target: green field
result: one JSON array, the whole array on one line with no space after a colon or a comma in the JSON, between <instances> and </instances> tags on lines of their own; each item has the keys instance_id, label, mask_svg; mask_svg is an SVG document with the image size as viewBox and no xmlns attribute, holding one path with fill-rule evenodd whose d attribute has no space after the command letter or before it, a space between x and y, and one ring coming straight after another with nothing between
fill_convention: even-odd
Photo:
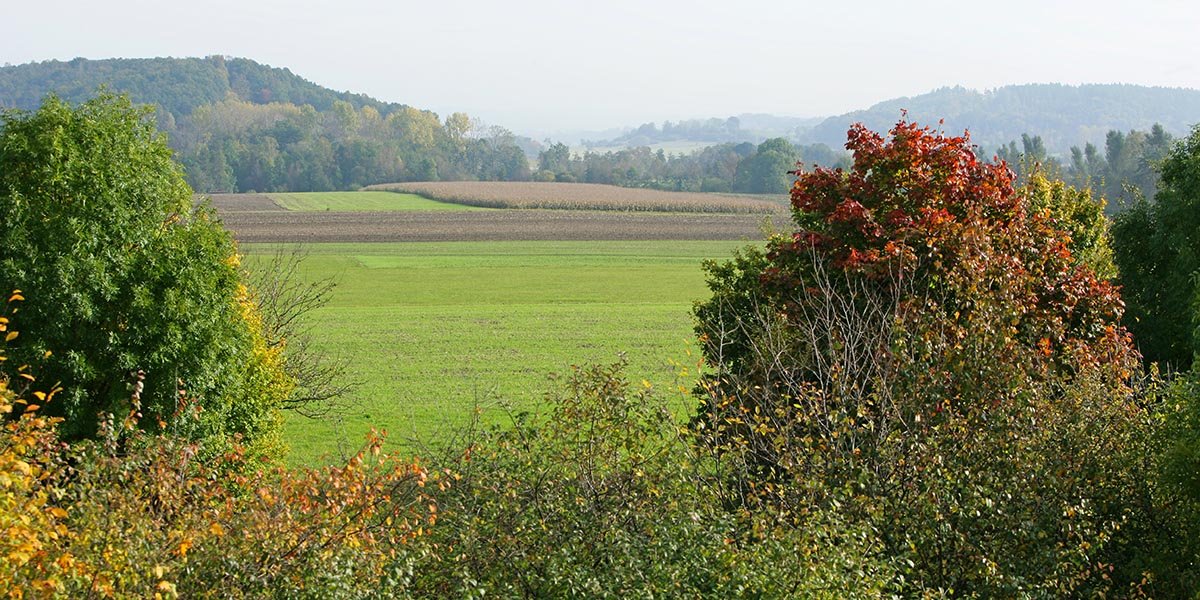
<instances>
[{"instance_id":1,"label":"green field","mask_svg":"<svg viewBox=\"0 0 1200 600\"><path fill-rule=\"evenodd\" d=\"M485 210L479 208L437 201L413 194L364 191L366 192L319 192L297 193L272 193L268 195L281 207L293 211L320 211L343 212L374 211L448 211Z\"/></svg>"},{"instance_id":2,"label":"green field","mask_svg":"<svg viewBox=\"0 0 1200 600\"><path fill-rule=\"evenodd\" d=\"M677 389L679 366L696 363L689 312L692 302L707 293L699 266L701 259L727 257L740 242L447 242L443 243L325 244L310 246L304 272L311 277L335 277L338 283L332 302L312 316L321 349L351 359L353 377L363 382L355 395L358 405L340 420L315 421L290 415L284 431L295 463L310 463L338 449L339 439L354 447L371 427L389 430L389 440L433 443L468 418L477 402L488 406L488 418L503 417L494 400L500 397L519 409L534 409L548 386L547 373L566 371L573 362L613 362L621 351L629 358L628 376L635 382L647 380L660 388ZM273 249L268 246L248 246L249 263Z\"/></svg>"}]
</instances>

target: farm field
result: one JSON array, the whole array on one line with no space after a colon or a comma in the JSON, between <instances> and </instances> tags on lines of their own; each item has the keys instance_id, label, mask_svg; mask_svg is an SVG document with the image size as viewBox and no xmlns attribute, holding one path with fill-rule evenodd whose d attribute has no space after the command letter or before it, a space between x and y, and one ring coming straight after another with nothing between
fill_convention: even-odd
<instances>
[{"instance_id":1,"label":"farm field","mask_svg":"<svg viewBox=\"0 0 1200 600\"><path fill-rule=\"evenodd\" d=\"M750 195L675 192L584 183L517 182L410 182L368 186L363 190L403 192L443 201L482 207L498 208L635 211L714 213L788 214L789 206L785 197Z\"/></svg>"},{"instance_id":2,"label":"farm field","mask_svg":"<svg viewBox=\"0 0 1200 600\"><path fill-rule=\"evenodd\" d=\"M393 442L418 445L432 443L469 418L478 402L486 419L502 419L505 413L495 401L502 398L517 410L534 410L548 385L547 374L567 371L572 361L612 362L623 350L629 361L628 375L635 383L644 379L661 388L674 389L679 366L695 362L689 307L706 292L699 264L702 259L727 257L742 241L490 241L426 243L330 243L310 245L304 268L309 277L334 277L338 283L331 303L311 316L318 348L351 361L351 376L362 383L354 395L358 403L340 420L315 421L290 414L284 430L294 463L311 463L358 444L371 427L387 429ZM243 245L249 266L274 251L274 245Z\"/></svg>"},{"instance_id":3,"label":"farm field","mask_svg":"<svg viewBox=\"0 0 1200 600\"><path fill-rule=\"evenodd\" d=\"M782 222L784 217L761 215L634 213L617 212L549 210L505 210L458 212L447 211L427 212L390 211L386 212L307 212L276 210L270 211L218 212L222 221L242 243L333 242L469 241L542 240L720 240L761 239L766 219Z\"/></svg>"},{"instance_id":4,"label":"farm field","mask_svg":"<svg viewBox=\"0 0 1200 600\"><path fill-rule=\"evenodd\" d=\"M718 240L761 239L768 221L786 221L788 216L768 200L754 199L771 205L773 213L696 212L692 210L669 212L670 205L657 200L643 206L658 210L576 210L548 209L492 210L420 198L404 193L378 191L292 194L215 194L209 198L223 222L242 243L451 241L556 240ZM565 184L570 194L559 198L586 206L588 188L623 189L579 184ZM700 194L707 202L737 202L736 197ZM676 200L681 194L653 191L647 198ZM391 202L393 196L402 199L399 203ZM648 190L627 190L641 194ZM373 210L387 204L387 210Z\"/></svg>"},{"instance_id":5,"label":"farm field","mask_svg":"<svg viewBox=\"0 0 1200 600\"><path fill-rule=\"evenodd\" d=\"M335 211L339 212L398 211L465 211L482 209L465 205L436 201L414 194L386 192L309 192L305 193L271 193L266 195L282 208L291 211Z\"/></svg>"}]
</instances>

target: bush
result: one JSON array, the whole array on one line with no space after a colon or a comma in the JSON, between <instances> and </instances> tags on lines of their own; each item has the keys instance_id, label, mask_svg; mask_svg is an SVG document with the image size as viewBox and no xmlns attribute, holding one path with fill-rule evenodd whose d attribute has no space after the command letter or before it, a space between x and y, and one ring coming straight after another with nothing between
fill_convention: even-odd
<instances>
[{"instance_id":1,"label":"bush","mask_svg":"<svg viewBox=\"0 0 1200 600\"><path fill-rule=\"evenodd\" d=\"M876 554L881 546L868 529L851 527L830 511L796 517L801 526L784 529L773 526L782 515L748 514L725 498L718 479L720 471L672 417L665 402L645 384L635 390L622 376L621 364L575 369L546 399L552 411L542 419L519 418L510 429L481 429L472 434L465 453L450 467L455 484L440 496L438 525L429 533L441 559L420 568L420 593L436 597L761 597L766 598L876 596L889 585L894 570Z\"/></svg>"},{"instance_id":2,"label":"bush","mask_svg":"<svg viewBox=\"0 0 1200 600\"><path fill-rule=\"evenodd\" d=\"M23 337L10 346L11 366L39 362L42 379L62 384L63 390L47 411L63 418L62 431L67 440L95 436L100 412L117 413L138 386L146 424L173 420L182 394L198 399L205 412L187 436L214 438L238 433L266 450L276 444L277 407L292 385L279 367L278 348L266 348L250 292L242 284L234 244L208 207L192 208L192 195L148 111L134 108L127 98L102 95L75 108L51 95L37 112L7 111L0 118L0 289L24 289L31 299L22 307Z\"/></svg>"},{"instance_id":3,"label":"bush","mask_svg":"<svg viewBox=\"0 0 1200 600\"><path fill-rule=\"evenodd\" d=\"M699 390L703 404L695 423L706 443L735 468L728 479L750 505L793 514L835 505L878 532L887 555L910 563L905 591L992 596L1126 593L1142 584L1147 556L1141 550L1163 504L1153 491L1157 422L1136 382L1138 357L1120 324L1121 304L1114 286L1092 268L1111 269L1100 207L1069 188L1034 177L1028 187L1016 190L1008 167L979 161L966 137L950 137L901 121L886 138L857 126L851 130L847 147L855 153L852 168L800 173L792 192L796 232L770 239L765 252L749 249L728 263L708 265L712 298L695 309L711 373Z\"/></svg>"},{"instance_id":4,"label":"bush","mask_svg":"<svg viewBox=\"0 0 1200 600\"><path fill-rule=\"evenodd\" d=\"M211 597L352 598L403 594L412 577L412 564L428 555L420 537L436 520L436 508L424 485L436 480L422 464L381 453L382 438L374 438L344 466L291 471L266 466L235 445L222 455L169 431L152 434L139 430L133 411L126 420L107 415L102 418L102 440L66 445L55 431L59 420L41 414L57 400L52 392L31 391L32 402L14 393L8 380L0 379L0 413L13 415L0 430L0 540L0 586L13 597ZM198 417L192 405L174 423L181 424ZM33 377L24 372L21 381L36 387Z\"/></svg>"}]
</instances>

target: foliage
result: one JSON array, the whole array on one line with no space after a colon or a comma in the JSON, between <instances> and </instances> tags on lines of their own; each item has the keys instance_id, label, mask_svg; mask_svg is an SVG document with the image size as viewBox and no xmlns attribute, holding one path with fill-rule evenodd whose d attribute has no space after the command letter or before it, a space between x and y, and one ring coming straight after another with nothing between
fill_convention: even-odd
<instances>
[{"instance_id":1,"label":"foliage","mask_svg":"<svg viewBox=\"0 0 1200 600\"><path fill-rule=\"evenodd\" d=\"M72 103L81 103L93 97L97 88L105 85L130 96L135 103L157 106L174 120L182 118L201 106L222 101L231 93L255 103L286 102L301 106L307 104L325 112L337 101L349 102L357 109L367 106L383 111L390 106L359 94L338 93L304 80L285 69L268 67L246 59L212 56L205 58L169 58L92 60L77 58L67 62L51 60L0 69L0 96L8 107L33 109L40 105L45 95L53 93Z\"/></svg>"},{"instance_id":2,"label":"foliage","mask_svg":"<svg viewBox=\"0 0 1200 600\"><path fill-rule=\"evenodd\" d=\"M1161 479L1159 491L1174 510L1164 512L1161 519L1162 524L1152 542L1151 548L1157 552L1156 558L1161 570L1166 571L1165 581L1176 581L1178 590L1200 590L1200 537L1200 461L1200 377L1193 371L1175 378L1160 391L1164 407L1165 436L1161 453Z\"/></svg>"},{"instance_id":3,"label":"foliage","mask_svg":"<svg viewBox=\"0 0 1200 600\"><path fill-rule=\"evenodd\" d=\"M1196 308L1197 289L1195 278L1200 265L1200 179L1200 128L1195 128L1190 135L1175 145L1161 165L1162 185L1152 201L1140 200L1116 218L1113 230L1116 261L1129 310L1126 321L1147 361L1160 363L1168 370L1187 370L1193 362L1196 349Z\"/></svg>"},{"instance_id":4,"label":"foliage","mask_svg":"<svg viewBox=\"0 0 1200 600\"><path fill-rule=\"evenodd\" d=\"M1092 193L1086 188L1075 188L1060 180L1048 178L1045 174L1036 171L1029 174L1019 192L1027 198L1030 211L1041 214L1067 236L1067 246L1077 263L1088 268L1100 279L1110 280L1116 277L1117 273L1111 242L1110 222L1105 215L1105 200L1093 198Z\"/></svg>"},{"instance_id":5,"label":"foliage","mask_svg":"<svg viewBox=\"0 0 1200 600\"><path fill-rule=\"evenodd\" d=\"M575 368L546 399L552 411L542 419L520 414L511 428L475 430L465 437L465 452L452 463L455 485L440 497L438 526L429 533L442 558L420 572L422 593L437 597L715 597L748 596L763 598L877 596L888 584L892 571L875 553L879 546L869 533L843 527L833 514L812 515L802 528L784 531L753 527L755 517L722 506L708 467L647 381L635 390L622 376L623 364Z\"/></svg>"},{"instance_id":6,"label":"foliage","mask_svg":"<svg viewBox=\"0 0 1200 600\"><path fill-rule=\"evenodd\" d=\"M237 446L217 461L199 461L205 450L168 433L164 435L137 434L119 447L111 438L106 446L89 445L80 454L76 477L65 491L70 502L69 535L60 556L73 556L83 575L64 584L65 590L90 591L114 597L148 596L157 591L175 591L181 594L256 597L365 597L391 587L403 589L408 546L436 521L436 507L423 490L429 473L421 464L381 453L381 439L374 439L342 466L292 471L268 467L250 458Z\"/></svg>"},{"instance_id":7,"label":"foliage","mask_svg":"<svg viewBox=\"0 0 1200 600\"><path fill-rule=\"evenodd\" d=\"M42 405L52 400L56 390L30 392L34 402L16 395L8 378L0 376L0 416L6 417L0 426L0 554L0 589L13 590L24 587L37 594L46 595L56 588L58 579L76 573L74 562L70 557L55 556L53 552L68 534L66 522L67 512L61 507L62 494L58 485L68 466L62 451L65 446L58 440L55 429L58 419L43 416ZM16 332L9 329L9 316L0 317L0 333L10 339ZM33 382L33 376L23 367L16 380L26 388ZM18 291L8 301L10 315L12 303L22 299ZM0 359L7 359L0 350Z\"/></svg>"},{"instance_id":8,"label":"foliage","mask_svg":"<svg viewBox=\"0 0 1200 600\"><path fill-rule=\"evenodd\" d=\"M64 387L49 412L65 418L61 426L68 440L95 435L98 412L118 412L135 384L140 390L146 423L172 420L182 395L198 399L205 413L187 434L199 437L239 434L269 452L277 425L276 406L293 385L280 369L277 350L266 347L251 292L242 284L234 244L207 207L193 208L190 190L146 111L133 108L128 99L104 95L75 107L51 96L37 112L4 112L0 137L0 286L28 291L31 298L21 309L26 336L9 347L13 365L40 362L41 376Z\"/></svg>"},{"instance_id":9,"label":"foliage","mask_svg":"<svg viewBox=\"0 0 1200 600\"><path fill-rule=\"evenodd\" d=\"M733 181L733 190L741 192L760 193L779 193L789 188L792 181L789 172L795 169L800 154L786 139L776 138L765 141L758 146L755 153L739 162Z\"/></svg>"},{"instance_id":10,"label":"foliage","mask_svg":"<svg viewBox=\"0 0 1200 600\"><path fill-rule=\"evenodd\" d=\"M1137 356L1118 322L1122 305L1113 285L1095 275L1091 265L1105 266L1103 220L1086 195L1038 178L1018 190L1006 165L980 162L966 137L950 137L901 120L887 139L859 125L851 129L847 146L855 155L851 169L801 172L792 191L796 232L769 240L766 252L749 251L728 264L708 266L713 298L695 309L706 356L716 370L699 390L705 402L696 421L711 448L742 468L729 478L750 501L796 514L817 506L839 506L878 529L888 555L911 561L907 590L992 596L1124 593L1143 581L1136 532L1149 530L1161 505L1151 492L1154 419L1137 400Z\"/></svg>"},{"instance_id":11,"label":"foliage","mask_svg":"<svg viewBox=\"0 0 1200 600\"><path fill-rule=\"evenodd\" d=\"M42 415L56 401L55 393L32 392L30 401L14 393L8 380L0 379L0 413L15 415L0 428L0 562L0 586L12 597L173 597L182 596L259 597L366 597L387 590L402 592L409 576L406 564L424 555L415 543L436 520L436 508L424 487L433 478L422 464L381 453L382 438L375 437L343 466L292 471L269 468L236 445L216 457L200 443L185 441L176 429L186 420L199 418L196 405L185 405L183 419L153 434L137 429L138 396L134 393L121 416L104 415L101 441L68 446L55 431L59 419ZM22 383L37 385L32 376L22 372Z\"/></svg>"}]
</instances>

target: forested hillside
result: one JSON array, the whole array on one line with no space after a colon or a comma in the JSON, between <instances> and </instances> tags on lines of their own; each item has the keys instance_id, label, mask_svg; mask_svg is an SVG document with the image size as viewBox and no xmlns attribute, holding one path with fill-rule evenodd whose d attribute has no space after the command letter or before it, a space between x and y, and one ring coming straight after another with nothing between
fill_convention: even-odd
<instances>
[{"instance_id":1,"label":"forested hillside","mask_svg":"<svg viewBox=\"0 0 1200 600\"><path fill-rule=\"evenodd\" d=\"M969 128L973 142L986 149L993 149L1020 138L1023 133L1036 133L1041 136L1050 155L1067 155L1071 146L1104 145L1107 131L1146 130L1160 122L1168 133L1181 134L1200 119L1200 90L1154 87L1119 84L1095 85L1027 84L1007 86L983 92L957 87L948 87L914 97L903 97L879 103L867 109L830 117L801 136L801 142L822 142L836 147L843 141L845 132L852 123L861 122L869 128L880 131L889 129L905 110L913 120L935 124L943 118L946 132L957 133Z\"/></svg>"},{"instance_id":2,"label":"forested hillside","mask_svg":"<svg viewBox=\"0 0 1200 600\"><path fill-rule=\"evenodd\" d=\"M535 151L537 145L499 127L488 127L460 112L442 119L435 113L400 104L382 102L363 95L334 91L309 82L285 69L268 67L247 59L216 57L203 58L173 58L52 61L0 68L0 106L28 110L36 107L51 92L73 103L93 97L100 86L128 95L136 103L157 106L159 126L185 166L189 183L199 192L251 191L320 191L402 180L479 179L523 180L530 177L526 150Z\"/></svg>"},{"instance_id":3,"label":"forested hillside","mask_svg":"<svg viewBox=\"0 0 1200 600\"><path fill-rule=\"evenodd\" d=\"M370 106L382 112L392 112L402 105L384 103L364 95L330 90L301 78L285 68L273 68L247 59L213 56L205 58L168 58L91 60L79 58L64 62L54 60L0 68L0 105L30 110L38 107L46 94L52 92L75 104L94 97L98 86L106 85L119 92L128 93L135 103L156 105L177 119L190 114L198 107L224 100L231 94L243 100L260 104L278 102L312 106L319 111L329 111L337 100L349 102L357 109Z\"/></svg>"}]
</instances>

